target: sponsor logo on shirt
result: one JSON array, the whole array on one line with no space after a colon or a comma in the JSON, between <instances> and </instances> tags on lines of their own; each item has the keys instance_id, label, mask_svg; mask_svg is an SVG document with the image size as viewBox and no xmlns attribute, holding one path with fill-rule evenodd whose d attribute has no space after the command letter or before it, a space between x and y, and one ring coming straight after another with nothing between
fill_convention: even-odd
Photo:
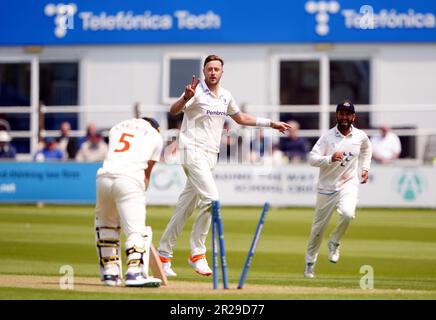
<instances>
[{"instance_id":1,"label":"sponsor logo on shirt","mask_svg":"<svg viewBox=\"0 0 436 320\"><path fill-rule=\"evenodd\" d=\"M206 110L206 114L209 115L225 116L227 116L227 113L223 111L216 111Z\"/></svg>"}]
</instances>

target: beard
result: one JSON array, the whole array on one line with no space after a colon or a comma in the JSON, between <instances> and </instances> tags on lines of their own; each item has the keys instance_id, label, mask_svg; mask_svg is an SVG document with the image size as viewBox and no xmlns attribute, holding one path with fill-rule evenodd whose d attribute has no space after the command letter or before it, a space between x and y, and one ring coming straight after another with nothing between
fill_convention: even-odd
<instances>
[{"instance_id":1,"label":"beard","mask_svg":"<svg viewBox=\"0 0 436 320\"><path fill-rule=\"evenodd\" d=\"M338 121L337 125L338 125L339 130L344 131L345 131L349 130L351 126L353 123L352 121L348 121L340 122Z\"/></svg>"}]
</instances>

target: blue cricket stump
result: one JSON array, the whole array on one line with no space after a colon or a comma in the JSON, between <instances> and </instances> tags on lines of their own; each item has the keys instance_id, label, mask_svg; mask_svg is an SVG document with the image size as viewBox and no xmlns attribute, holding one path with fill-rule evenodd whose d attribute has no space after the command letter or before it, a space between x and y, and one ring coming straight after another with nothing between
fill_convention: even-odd
<instances>
[{"instance_id":1,"label":"blue cricket stump","mask_svg":"<svg viewBox=\"0 0 436 320\"><path fill-rule=\"evenodd\" d=\"M252 259L254 255L255 250L257 246L258 241L260 237L260 234L264 224L266 215L268 211L270 206L268 202L267 201L264 205L256 230L248 254L238 285L238 289L242 289L246 279L249 267L250 267Z\"/></svg>"},{"instance_id":2,"label":"blue cricket stump","mask_svg":"<svg viewBox=\"0 0 436 320\"><path fill-rule=\"evenodd\" d=\"M213 275L213 287L214 289L218 289L219 280L218 279L218 259L217 255L218 255L217 237L216 232L217 234L217 228L216 224L214 211L216 210L216 206L213 202L212 205L212 247Z\"/></svg>"},{"instance_id":3,"label":"blue cricket stump","mask_svg":"<svg viewBox=\"0 0 436 320\"><path fill-rule=\"evenodd\" d=\"M228 282L227 265L225 247L223 230L222 219L220 211L220 205L219 201L212 201L212 234L213 238L212 241L214 257L213 258L213 272L214 288L216 289L218 286L218 270L217 255L216 236L215 227L218 234L220 249L221 267L222 271L223 285L224 289L228 289Z\"/></svg>"}]
</instances>

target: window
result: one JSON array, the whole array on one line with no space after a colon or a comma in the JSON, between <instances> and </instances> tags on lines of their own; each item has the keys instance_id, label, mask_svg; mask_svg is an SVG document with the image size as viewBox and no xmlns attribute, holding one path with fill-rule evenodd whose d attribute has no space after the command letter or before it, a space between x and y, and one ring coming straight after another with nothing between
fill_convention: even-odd
<instances>
[{"instance_id":1,"label":"window","mask_svg":"<svg viewBox=\"0 0 436 320\"><path fill-rule=\"evenodd\" d=\"M43 104L47 106L73 106L78 105L78 89L79 67L77 62L58 62L54 63L40 63L40 99ZM48 130L58 130L62 121L66 121L70 122L72 129L76 130L78 126L78 115L70 113L46 113L44 119L44 128Z\"/></svg>"},{"instance_id":2,"label":"window","mask_svg":"<svg viewBox=\"0 0 436 320\"><path fill-rule=\"evenodd\" d=\"M371 77L370 60L366 59L327 59L329 76L327 80L323 76L322 71L327 69L321 69L322 56L297 56L279 60L279 97L280 105L291 105L295 107L302 106L319 106L322 101L328 101L331 105L335 105L344 100L350 100L355 104L370 104L370 81ZM284 112L280 112L280 120L284 121L295 120L300 123L300 129L320 129L320 117L319 113L306 113ZM363 129L369 128L369 114L364 112L358 112L356 120L356 126ZM336 117L334 111L330 115L330 128L336 124ZM316 138L309 138L312 145L316 140ZM325 92L325 96L321 97L321 92Z\"/></svg>"},{"instance_id":3,"label":"window","mask_svg":"<svg viewBox=\"0 0 436 320\"><path fill-rule=\"evenodd\" d=\"M370 104L370 85L370 68L368 60L332 60L330 63L330 103L334 105L342 100L347 99L351 100L355 104Z\"/></svg>"},{"instance_id":4,"label":"window","mask_svg":"<svg viewBox=\"0 0 436 320\"><path fill-rule=\"evenodd\" d=\"M320 105L320 62L317 58L313 60L284 60L280 61L280 105ZM299 123L301 129L319 129L319 113L298 113L280 112L280 121L287 121L294 120ZM310 146L316 143L317 138L308 138Z\"/></svg>"},{"instance_id":5,"label":"window","mask_svg":"<svg viewBox=\"0 0 436 320\"><path fill-rule=\"evenodd\" d=\"M78 105L78 63L40 63L40 99L45 105L49 106L54 105L58 106L65 105Z\"/></svg>"},{"instance_id":6,"label":"window","mask_svg":"<svg viewBox=\"0 0 436 320\"><path fill-rule=\"evenodd\" d=\"M320 74L320 65L318 60L312 61L280 61L280 105L319 105Z\"/></svg>"},{"instance_id":7,"label":"window","mask_svg":"<svg viewBox=\"0 0 436 320\"><path fill-rule=\"evenodd\" d=\"M195 56L166 57L164 63L164 81L163 85L164 91L163 99L164 103L172 103L182 94L187 84L190 83L192 75L195 75L200 78L202 73L202 64L203 58L199 56ZM168 129L179 127L183 117L183 115L172 116L172 115L168 113Z\"/></svg>"},{"instance_id":8,"label":"window","mask_svg":"<svg viewBox=\"0 0 436 320\"><path fill-rule=\"evenodd\" d=\"M30 106L30 63L0 63L0 106Z\"/></svg>"},{"instance_id":9,"label":"window","mask_svg":"<svg viewBox=\"0 0 436 320\"><path fill-rule=\"evenodd\" d=\"M349 100L356 104L370 104L370 62L367 60L331 60L329 68L330 70L330 104L335 105L344 100ZM363 130L369 128L369 113L365 112L358 112L355 125ZM330 113L330 125L333 126L336 122L335 113Z\"/></svg>"},{"instance_id":10,"label":"window","mask_svg":"<svg viewBox=\"0 0 436 320\"><path fill-rule=\"evenodd\" d=\"M1 107L27 107L31 105L30 92L31 85L30 72L31 68L30 63L24 62L26 63L0 63L0 129L4 129L14 131L30 131L30 114L26 113L2 113ZM30 143L29 138L13 138L11 144L16 148L18 153L28 153L30 150Z\"/></svg>"}]
</instances>

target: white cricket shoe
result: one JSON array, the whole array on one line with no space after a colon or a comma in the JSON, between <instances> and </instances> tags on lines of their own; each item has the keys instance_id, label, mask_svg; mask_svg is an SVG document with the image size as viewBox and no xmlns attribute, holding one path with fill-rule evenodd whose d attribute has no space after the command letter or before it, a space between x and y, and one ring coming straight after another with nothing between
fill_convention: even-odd
<instances>
[{"instance_id":1,"label":"white cricket shoe","mask_svg":"<svg viewBox=\"0 0 436 320\"><path fill-rule=\"evenodd\" d=\"M161 283L161 280L157 278L151 277L146 277L141 273L131 273L127 272L126 275L125 286L128 287L160 287Z\"/></svg>"},{"instance_id":2,"label":"white cricket shoe","mask_svg":"<svg viewBox=\"0 0 436 320\"><path fill-rule=\"evenodd\" d=\"M328 243L328 249L329 251L328 256L328 260L333 263L334 263L338 262L340 255L339 246L341 245L338 243L336 243L330 240Z\"/></svg>"},{"instance_id":3,"label":"white cricket shoe","mask_svg":"<svg viewBox=\"0 0 436 320\"><path fill-rule=\"evenodd\" d=\"M314 271L315 267L315 263L306 263L305 267L304 276L304 277L309 278L313 278L315 277L315 273Z\"/></svg>"},{"instance_id":4,"label":"white cricket shoe","mask_svg":"<svg viewBox=\"0 0 436 320\"><path fill-rule=\"evenodd\" d=\"M162 262L163 270L166 276L169 277L176 277L177 275L172 268L171 263L172 262Z\"/></svg>"},{"instance_id":5,"label":"white cricket shoe","mask_svg":"<svg viewBox=\"0 0 436 320\"><path fill-rule=\"evenodd\" d=\"M212 271L208 265L205 255L198 255L193 257L191 256L188 261L188 262L194 269L196 273L206 276L210 276L212 273Z\"/></svg>"},{"instance_id":6,"label":"white cricket shoe","mask_svg":"<svg viewBox=\"0 0 436 320\"><path fill-rule=\"evenodd\" d=\"M102 280L104 285L107 286L121 286L122 283L120 277L117 275L103 275L103 280Z\"/></svg>"},{"instance_id":7,"label":"white cricket shoe","mask_svg":"<svg viewBox=\"0 0 436 320\"><path fill-rule=\"evenodd\" d=\"M119 270L118 265L114 264L106 264L104 268L104 272L103 276L102 281L105 286L121 286L122 283L121 278L119 275Z\"/></svg>"}]
</instances>

